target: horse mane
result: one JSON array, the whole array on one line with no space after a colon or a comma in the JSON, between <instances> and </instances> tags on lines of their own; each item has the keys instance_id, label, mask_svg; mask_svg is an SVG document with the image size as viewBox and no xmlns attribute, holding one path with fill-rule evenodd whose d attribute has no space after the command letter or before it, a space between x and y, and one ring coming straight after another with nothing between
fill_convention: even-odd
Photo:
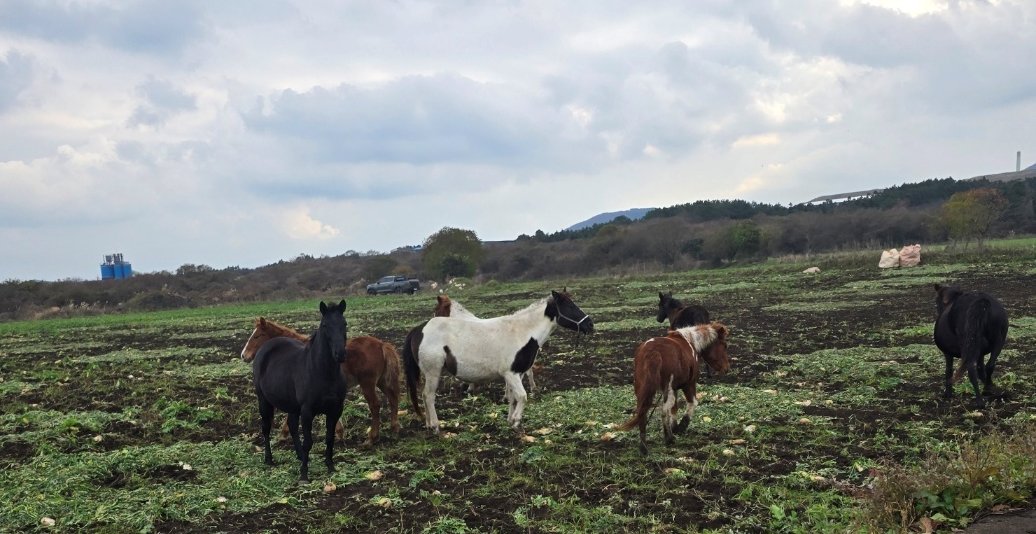
<instances>
[{"instance_id":1,"label":"horse mane","mask_svg":"<svg viewBox=\"0 0 1036 534\"><path fill-rule=\"evenodd\" d=\"M474 318L478 318L475 314L470 311L460 303L452 299L451 304L451 317L460 317L462 318L467 317Z\"/></svg>"},{"instance_id":2,"label":"horse mane","mask_svg":"<svg viewBox=\"0 0 1036 534\"><path fill-rule=\"evenodd\" d=\"M262 328L266 331L272 330L273 336L271 337L288 337L297 339L303 341L307 341L312 337L287 326L268 319L261 318L256 321L256 328ZM260 321L263 323L260 327Z\"/></svg>"},{"instance_id":3,"label":"horse mane","mask_svg":"<svg viewBox=\"0 0 1036 534\"><path fill-rule=\"evenodd\" d=\"M696 352L700 354L710 347L716 340L719 334L716 328L713 324L706 324L702 325L697 325L678 328L674 331L679 333Z\"/></svg>"},{"instance_id":4,"label":"horse mane","mask_svg":"<svg viewBox=\"0 0 1036 534\"><path fill-rule=\"evenodd\" d=\"M525 308L513 313L514 316L520 315L533 312L544 308L547 304L551 297L545 297L541 299L532 303Z\"/></svg>"}]
</instances>

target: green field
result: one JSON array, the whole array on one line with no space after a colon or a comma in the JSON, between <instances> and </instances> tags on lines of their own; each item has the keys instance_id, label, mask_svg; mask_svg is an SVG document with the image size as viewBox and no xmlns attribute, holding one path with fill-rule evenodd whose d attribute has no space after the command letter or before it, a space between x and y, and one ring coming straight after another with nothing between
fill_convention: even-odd
<instances>
[{"instance_id":1,"label":"green field","mask_svg":"<svg viewBox=\"0 0 1036 534\"><path fill-rule=\"evenodd\" d=\"M315 300L0 324L0 529L7 531L331 531L461 532L718 531L833 532L914 528L926 517L942 528L961 527L996 505L1026 503L1036 490L1036 299L1036 246L1030 238L995 244L994 253L978 256L937 249L920 268L880 273L876 255L847 254L651 276L569 279L546 282L470 284L450 296L481 317L508 314L564 285L597 325L597 333L584 339L559 328L537 359L544 365L525 415L523 439L509 430L498 384L463 398L444 385L437 403L445 434L433 437L408 413L399 437L387 432L373 449L364 449L367 408L355 389L345 402L346 441L336 446L337 473L327 476L315 444L310 485L297 486L298 464L286 443L277 444L275 468L263 465L250 367L237 356L258 314L307 330L320 320ZM703 379L701 403L688 432L664 447L657 412L649 425L650 455L639 454L636 434L611 430L633 411L632 353L638 343L665 330L655 319L658 291L702 304L731 328L732 373ZM1005 395L980 413L974 410L967 382L958 385L953 400L941 399L943 359L931 341L935 282L960 284L1000 296L1012 320L1009 339L994 379ZM348 296L349 336L372 335L400 345L408 329L431 316L435 298L428 291L414 296ZM821 274L799 272L818 264Z\"/></svg>"}]
</instances>

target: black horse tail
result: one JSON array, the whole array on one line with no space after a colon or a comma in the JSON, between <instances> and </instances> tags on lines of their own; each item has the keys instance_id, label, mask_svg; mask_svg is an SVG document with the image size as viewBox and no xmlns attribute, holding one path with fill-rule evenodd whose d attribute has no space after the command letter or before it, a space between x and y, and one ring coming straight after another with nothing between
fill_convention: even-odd
<instances>
[{"instance_id":1,"label":"black horse tail","mask_svg":"<svg viewBox=\"0 0 1036 534\"><path fill-rule=\"evenodd\" d=\"M407 385L408 394L415 413L419 418L423 418L424 415L417 398L417 388L420 377L420 368L417 359L417 352L423 335L422 330L426 322L414 328L407 335L403 347L402 356Z\"/></svg>"},{"instance_id":2,"label":"black horse tail","mask_svg":"<svg viewBox=\"0 0 1036 534\"><path fill-rule=\"evenodd\" d=\"M964 331L961 338L961 364L954 376L954 381L960 380L966 372L967 366L970 360L975 360L976 364L981 357L983 337L984 338L991 307L989 298L984 297L977 300L968 307L965 313L964 326Z\"/></svg>"}]
</instances>

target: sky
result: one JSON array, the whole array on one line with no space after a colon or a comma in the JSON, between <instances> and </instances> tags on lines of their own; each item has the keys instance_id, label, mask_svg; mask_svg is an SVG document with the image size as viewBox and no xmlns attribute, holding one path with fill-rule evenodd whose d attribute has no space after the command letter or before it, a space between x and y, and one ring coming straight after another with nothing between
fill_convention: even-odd
<instances>
[{"instance_id":1,"label":"sky","mask_svg":"<svg viewBox=\"0 0 1036 534\"><path fill-rule=\"evenodd\" d=\"M602 212L732 198L787 204L831 194L952 176L958 178L1014 170L1017 150L1025 167L1036 161L1036 2L1028 0L573 1L415 1L0 0L0 280L98 279L103 255L121 251L137 272L174 271L183 264L255 267L306 254L318 257L415 245L445 226L474 230L482 240L511 240L522 234L557 231Z\"/></svg>"}]
</instances>

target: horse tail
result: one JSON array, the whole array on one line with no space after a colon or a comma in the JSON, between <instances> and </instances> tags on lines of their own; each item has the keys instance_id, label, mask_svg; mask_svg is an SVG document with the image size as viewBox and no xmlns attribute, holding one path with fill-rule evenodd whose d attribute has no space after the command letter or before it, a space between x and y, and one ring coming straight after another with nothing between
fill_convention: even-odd
<instances>
[{"instance_id":1,"label":"horse tail","mask_svg":"<svg viewBox=\"0 0 1036 534\"><path fill-rule=\"evenodd\" d=\"M617 427L618 431L628 431L642 424L649 416L655 395L660 387L661 380L658 375L659 355L655 353L643 358L635 357L635 379L634 387L636 398L636 406L634 415L628 420Z\"/></svg>"},{"instance_id":2,"label":"horse tail","mask_svg":"<svg viewBox=\"0 0 1036 534\"><path fill-rule=\"evenodd\" d=\"M649 417L649 412L653 404L652 401L655 395L655 391L650 391L650 388L646 387L637 392L637 405L634 415L628 420L617 427L618 431L628 431L638 426Z\"/></svg>"},{"instance_id":3,"label":"horse tail","mask_svg":"<svg viewBox=\"0 0 1036 534\"><path fill-rule=\"evenodd\" d=\"M406 377L408 394L412 406L417 416L423 418L424 414L418 402L417 391L417 387L420 376L420 369L417 358L417 351L420 339L414 340L419 335L426 322L412 329L407 335L404 343L402 356L404 369Z\"/></svg>"},{"instance_id":4,"label":"horse tail","mask_svg":"<svg viewBox=\"0 0 1036 534\"><path fill-rule=\"evenodd\" d=\"M991 304L988 298L984 297L975 301L965 312L964 329L961 340L961 363L953 378L955 382L961 380L967 371L967 364L972 359L976 360L981 357L982 345L982 339L985 335L985 331L990 313Z\"/></svg>"},{"instance_id":5,"label":"horse tail","mask_svg":"<svg viewBox=\"0 0 1036 534\"><path fill-rule=\"evenodd\" d=\"M397 393L400 376L400 356L393 344L386 342L382 344L382 354L385 362L384 383L395 386Z\"/></svg>"}]
</instances>

